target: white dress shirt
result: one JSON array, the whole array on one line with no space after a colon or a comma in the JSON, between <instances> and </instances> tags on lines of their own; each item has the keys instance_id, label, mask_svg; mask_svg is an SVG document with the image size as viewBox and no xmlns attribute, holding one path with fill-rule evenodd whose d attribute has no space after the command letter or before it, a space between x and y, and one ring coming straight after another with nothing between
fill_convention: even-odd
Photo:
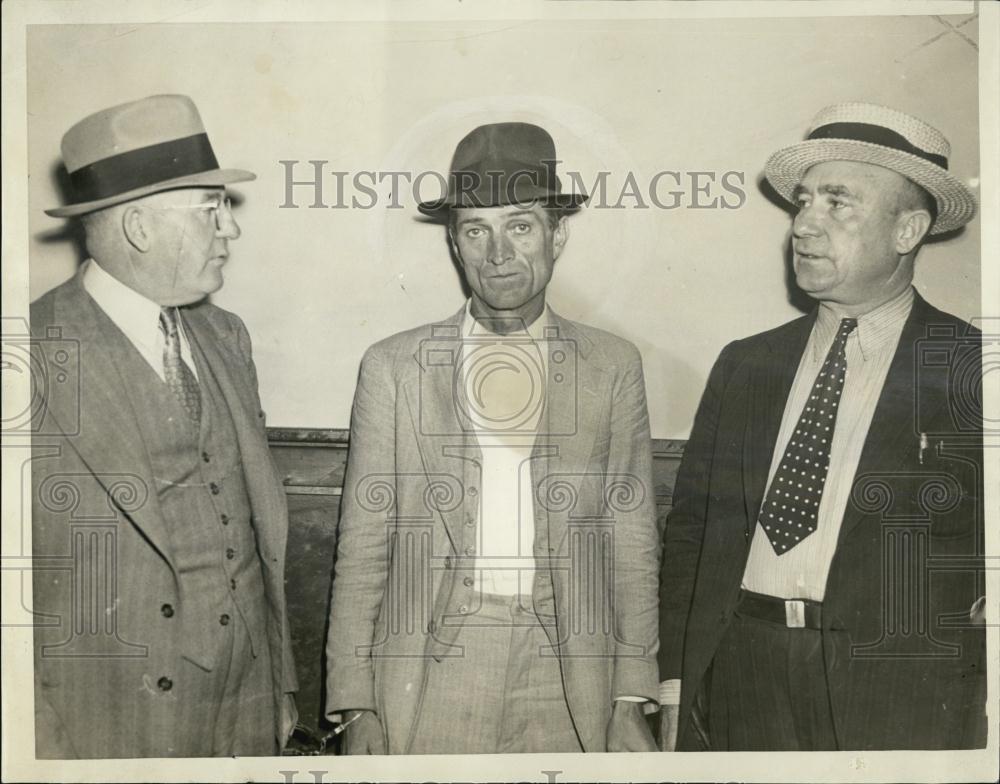
<instances>
[{"instance_id":1,"label":"white dress shirt","mask_svg":"<svg viewBox=\"0 0 1000 784\"><path fill-rule=\"evenodd\" d=\"M161 379L165 381L165 375L163 359L165 337L160 327L160 306L127 286L107 272L94 259L88 259L84 264L82 283L84 288L99 307L123 333ZM182 359L197 379L197 371L191 353L189 341L186 336L182 319L178 319Z\"/></svg>"},{"instance_id":2,"label":"white dress shirt","mask_svg":"<svg viewBox=\"0 0 1000 784\"><path fill-rule=\"evenodd\" d=\"M471 315L471 300L463 323L462 386L465 396L465 409L471 420L482 455L482 479L475 565L480 591L501 595L531 595L534 576L534 511L531 472L531 457L544 404L548 361L547 345L541 339L549 320L548 308L531 324L520 324L511 332L503 335L491 332Z\"/></svg>"},{"instance_id":3,"label":"white dress shirt","mask_svg":"<svg viewBox=\"0 0 1000 784\"><path fill-rule=\"evenodd\" d=\"M912 288L908 288L898 296L858 318L857 328L849 335L846 346L847 370L830 447L830 463L818 511L817 530L782 555L776 554L761 526L756 525L742 584L746 590L786 599L805 599L820 602L824 599L828 573L835 552L841 525L870 425L904 325L912 306L913 298ZM841 317L822 304L801 361L787 400L769 471L768 484L772 481L810 393L839 327Z\"/></svg>"}]
</instances>

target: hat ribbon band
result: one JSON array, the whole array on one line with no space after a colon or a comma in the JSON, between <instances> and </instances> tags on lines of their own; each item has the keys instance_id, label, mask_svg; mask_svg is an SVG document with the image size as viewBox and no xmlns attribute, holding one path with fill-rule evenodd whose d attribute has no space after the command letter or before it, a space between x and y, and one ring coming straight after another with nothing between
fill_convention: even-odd
<instances>
[{"instance_id":1,"label":"hat ribbon band","mask_svg":"<svg viewBox=\"0 0 1000 784\"><path fill-rule=\"evenodd\" d=\"M95 201L177 178L220 168L205 132L135 149L96 161L70 173L70 181L80 201Z\"/></svg>"},{"instance_id":2,"label":"hat ribbon band","mask_svg":"<svg viewBox=\"0 0 1000 784\"><path fill-rule=\"evenodd\" d=\"M839 122L816 127L809 135L807 139L839 139L859 141L878 145L914 155L946 170L948 169L948 159L944 156L928 152L912 144L903 135L882 126L865 123Z\"/></svg>"}]
</instances>

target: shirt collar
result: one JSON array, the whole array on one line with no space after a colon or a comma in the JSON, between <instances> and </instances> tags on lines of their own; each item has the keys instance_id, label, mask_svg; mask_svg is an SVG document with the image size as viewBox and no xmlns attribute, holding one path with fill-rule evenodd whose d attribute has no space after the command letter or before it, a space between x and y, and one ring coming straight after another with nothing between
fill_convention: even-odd
<instances>
[{"instance_id":1,"label":"shirt collar","mask_svg":"<svg viewBox=\"0 0 1000 784\"><path fill-rule=\"evenodd\" d=\"M863 360L866 361L880 351L894 348L913 304L914 295L912 285L893 298L872 310L857 317L858 325L854 332L859 343ZM828 350L840 325L842 316L820 303L814 328L813 359L820 362Z\"/></svg>"},{"instance_id":2,"label":"shirt collar","mask_svg":"<svg viewBox=\"0 0 1000 784\"><path fill-rule=\"evenodd\" d=\"M499 335L491 331L475 319L471 313L471 297L466 304L462 330L463 337L476 336L487 336L500 338L509 337L523 337L525 333L535 342L543 340L545 328L551 324L550 308L546 304L541 315L524 329L518 329L506 335Z\"/></svg>"},{"instance_id":3,"label":"shirt collar","mask_svg":"<svg viewBox=\"0 0 1000 784\"><path fill-rule=\"evenodd\" d=\"M160 333L159 326L160 306L129 287L107 272L94 259L88 259L85 263L82 282L85 289L98 305L124 334L136 345L155 347Z\"/></svg>"}]
</instances>

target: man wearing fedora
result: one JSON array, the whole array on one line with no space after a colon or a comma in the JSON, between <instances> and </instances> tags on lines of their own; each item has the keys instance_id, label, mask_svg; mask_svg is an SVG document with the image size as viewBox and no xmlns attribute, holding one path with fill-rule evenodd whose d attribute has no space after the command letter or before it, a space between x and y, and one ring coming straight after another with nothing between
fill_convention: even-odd
<instances>
[{"instance_id":1,"label":"man wearing fedora","mask_svg":"<svg viewBox=\"0 0 1000 784\"><path fill-rule=\"evenodd\" d=\"M295 679L283 585L287 514L283 490L269 455L249 337L241 319L209 303L206 298L221 287L230 242L241 234L224 189L227 184L255 179L251 172L219 167L194 102L182 95L158 95L100 111L75 124L62 139L62 154L77 201L47 214L82 219L89 258L72 278L31 305L31 329L40 345L65 346L66 351L48 350L33 370L35 378L70 382L46 384L34 424L33 499L36 755L41 758L106 758L265 755L277 754L295 723Z\"/></svg>"},{"instance_id":2,"label":"man wearing fedora","mask_svg":"<svg viewBox=\"0 0 1000 784\"><path fill-rule=\"evenodd\" d=\"M447 225L451 248L472 295L452 317L389 337L365 352L354 403L327 646L327 715L347 721L346 752L353 754L637 751L657 748L643 714L656 710L657 587L659 546L651 480L651 446L640 356L634 346L616 336L561 318L546 305L546 290L556 261L568 241L568 217L587 197L561 193L551 135L536 125L510 122L477 127L460 142L453 159L448 193L441 200L419 204L419 211Z\"/></svg>"},{"instance_id":3,"label":"man wearing fedora","mask_svg":"<svg viewBox=\"0 0 1000 784\"><path fill-rule=\"evenodd\" d=\"M827 107L815 119L807 140L774 153L764 168L769 183L796 208L790 235L796 285L817 302L809 314L769 331L728 344L711 372L683 458L665 531L661 600L662 748L730 750L953 749L981 746L985 743L984 686L982 448L980 337L970 325L929 305L913 288L914 257L927 237L955 231L972 219L977 208L970 190L947 169L950 146L942 134L917 118L881 106L855 103Z\"/></svg>"}]
</instances>

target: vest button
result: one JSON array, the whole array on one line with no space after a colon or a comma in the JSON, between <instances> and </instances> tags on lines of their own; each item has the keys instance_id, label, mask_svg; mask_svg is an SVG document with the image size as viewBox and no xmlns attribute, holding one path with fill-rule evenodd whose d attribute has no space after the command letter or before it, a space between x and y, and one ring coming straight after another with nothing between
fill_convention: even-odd
<instances>
[{"instance_id":1,"label":"vest button","mask_svg":"<svg viewBox=\"0 0 1000 784\"><path fill-rule=\"evenodd\" d=\"M230 620L230 616L227 614L222 614L219 619L220 625L225 626L229 624Z\"/></svg>"},{"instance_id":2,"label":"vest button","mask_svg":"<svg viewBox=\"0 0 1000 784\"><path fill-rule=\"evenodd\" d=\"M231 590L235 591L237 585L235 579L231 579L230 584L230 586Z\"/></svg>"},{"instance_id":3,"label":"vest button","mask_svg":"<svg viewBox=\"0 0 1000 784\"><path fill-rule=\"evenodd\" d=\"M214 495L218 495L220 491L220 488L218 484L212 481L209 485L210 492Z\"/></svg>"},{"instance_id":4,"label":"vest button","mask_svg":"<svg viewBox=\"0 0 1000 784\"><path fill-rule=\"evenodd\" d=\"M171 690L173 685L172 680L165 676L163 676L157 681L157 685L160 690L166 692Z\"/></svg>"},{"instance_id":5,"label":"vest button","mask_svg":"<svg viewBox=\"0 0 1000 784\"><path fill-rule=\"evenodd\" d=\"M470 546L472 545L466 547L464 551L467 556L474 556L476 551L474 546Z\"/></svg>"},{"instance_id":6,"label":"vest button","mask_svg":"<svg viewBox=\"0 0 1000 784\"><path fill-rule=\"evenodd\" d=\"M476 487L471 485L468 489L468 494L473 497L477 495L478 491Z\"/></svg>"},{"instance_id":7,"label":"vest button","mask_svg":"<svg viewBox=\"0 0 1000 784\"><path fill-rule=\"evenodd\" d=\"M445 569L451 569L452 565L452 561L450 556L446 556L444 563Z\"/></svg>"},{"instance_id":8,"label":"vest button","mask_svg":"<svg viewBox=\"0 0 1000 784\"><path fill-rule=\"evenodd\" d=\"M463 579L463 584L468 587L470 587L474 585L474 578L470 576L468 576Z\"/></svg>"},{"instance_id":9,"label":"vest button","mask_svg":"<svg viewBox=\"0 0 1000 784\"><path fill-rule=\"evenodd\" d=\"M235 558L235 550L232 548L227 548L225 552L226 558L230 560L231 560Z\"/></svg>"},{"instance_id":10,"label":"vest button","mask_svg":"<svg viewBox=\"0 0 1000 784\"><path fill-rule=\"evenodd\" d=\"M228 525L230 520L229 516L228 515L224 513L220 515L220 520L223 526L224 525Z\"/></svg>"},{"instance_id":11,"label":"vest button","mask_svg":"<svg viewBox=\"0 0 1000 784\"><path fill-rule=\"evenodd\" d=\"M436 631L436 626L435 622L432 620L430 621L429 621L427 629L428 629L428 633L432 634Z\"/></svg>"},{"instance_id":12,"label":"vest button","mask_svg":"<svg viewBox=\"0 0 1000 784\"><path fill-rule=\"evenodd\" d=\"M161 614L167 618L171 618L174 614L174 609L171 604L167 603L161 606Z\"/></svg>"},{"instance_id":13,"label":"vest button","mask_svg":"<svg viewBox=\"0 0 1000 784\"><path fill-rule=\"evenodd\" d=\"M204 450L201 454L201 455L202 460L206 463L210 463L210 458L209 454L205 451Z\"/></svg>"}]
</instances>

